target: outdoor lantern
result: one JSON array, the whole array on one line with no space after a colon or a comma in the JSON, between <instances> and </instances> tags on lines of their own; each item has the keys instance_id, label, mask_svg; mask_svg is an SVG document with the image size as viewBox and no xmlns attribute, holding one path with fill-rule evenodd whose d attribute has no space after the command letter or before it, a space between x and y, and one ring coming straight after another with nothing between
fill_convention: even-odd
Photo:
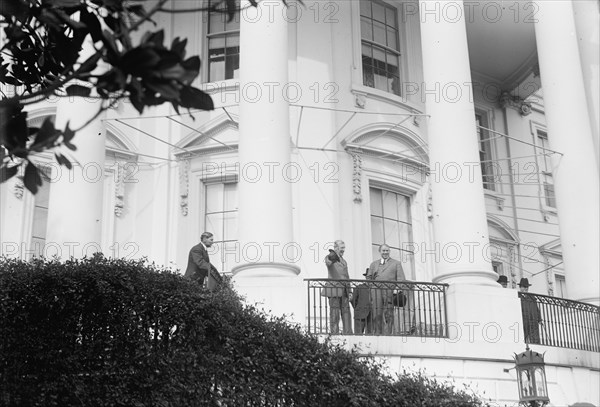
<instances>
[{"instance_id":1,"label":"outdoor lantern","mask_svg":"<svg viewBox=\"0 0 600 407\"><path fill-rule=\"evenodd\" d=\"M515 365L517 376L519 391L519 398L520 404L524 406L535 407L546 406L549 402L545 371L545 367L543 355L526 347L526 351L519 354L515 354Z\"/></svg>"}]
</instances>

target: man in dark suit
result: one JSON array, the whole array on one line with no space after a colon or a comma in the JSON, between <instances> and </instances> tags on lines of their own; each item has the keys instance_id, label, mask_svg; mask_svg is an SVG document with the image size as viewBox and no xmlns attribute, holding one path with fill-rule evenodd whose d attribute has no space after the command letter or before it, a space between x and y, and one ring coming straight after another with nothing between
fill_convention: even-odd
<instances>
[{"instance_id":1,"label":"man in dark suit","mask_svg":"<svg viewBox=\"0 0 600 407\"><path fill-rule=\"evenodd\" d=\"M346 261L343 257L345 250L345 243L341 240L335 240L333 249L329 249L330 253L324 259L328 272L328 278L335 281L327 282L321 290L321 295L328 298L330 313L329 317L330 329L331 334L339 334L339 323L341 318L343 330L343 334L352 334L350 306L349 304L350 288L349 284L342 281L349 279L348 265Z\"/></svg>"},{"instance_id":2,"label":"man in dark suit","mask_svg":"<svg viewBox=\"0 0 600 407\"><path fill-rule=\"evenodd\" d=\"M375 326L375 334L380 334L391 335L393 326L393 303L394 283L382 283L378 285L376 284L371 293L372 315L374 316ZM390 257L390 247L386 244L382 244L379 249L381 258L375 261L370 265L367 277L375 281L404 281L405 277L402 266L400 262Z\"/></svg>"},{"instance_id":3,"label":"man in dark suit","mask_svg":"<svg viewBox=\"0 0 600 407\"><path fill-rule=\"evenodd\" d=\"M536 302L532 297L525 297L521 297L521 306L524 329L525 342L528 344L540 344L540 332L539 325L543 323L540 311ZM527 293L531 285L527 278L521 278L519 283L520 291Z\"/></svg>"},{"instance_id":4,"label":"man in dark suit","mask_svg":"<svg viewBox=\"0 0 600 407\"><path fill-rule=\"evenodd\" d=\"M203 285L206 278L211 270L217 271L215 267L210 262L210 261L207 249L213 245L213 234L209 232L205 232L201 234L200 243L192 247L189 253L187 268L184 277L199 282L199 284Z\"/></svg>"},{"instance_id":5,"label":"man in dark suit","mask_svg":"<svg viewBox=\"0 0 600 407\"><path fill-rule=\"evenodd\" d=\"M372 334L372 325L371 304L370 289L368 284L362 283L353 290L352 297L350 301L354 309L354 334L361 334L365 333L368 335ZM369 281L370 277L367 276L368 270L363 274Z\"/></svg>"}]
</instances>

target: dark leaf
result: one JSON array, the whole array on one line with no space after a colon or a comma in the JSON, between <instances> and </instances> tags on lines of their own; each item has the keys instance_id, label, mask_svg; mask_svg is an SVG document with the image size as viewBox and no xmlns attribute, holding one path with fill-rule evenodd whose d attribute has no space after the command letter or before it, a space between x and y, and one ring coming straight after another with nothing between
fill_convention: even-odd
<instances>
[{"instance_id":1,"label":"dark leaf","mask_svg":"<svg viewBox=\"0 0 600 407\"><path fill-rule=\"evenodd\" d=\"M10 154L15 149L19 148L24 149L29 136L29 131L27 125L27 113L22 110L23 106L16 103L13 103L0 107L0 145L2 145L8 149Z\"/></svg>"},{"instance_id":2,"label":"dark leaf","mask_svg":"<svg viewBox=\"0 0 600 407\"><path fill-rule=\"evenodd\" d=\"M107 53L108 61L114 64L118 62L119 57L119 53L118 49L113 33L105 29L102 33L102 40L107 49Z\"/></svg>"},{"instance_id":3,"label":"dark leaf","mask_svg":"<svg viewBox=\"0 0 600 407\"><path fill-rule=\"evenodd\" d=\"M236 11L237 11L237 1L235 0L226 0L226 4L228 17L228 21L232 21L234 19Z\"/></svg>"},{"instance_id":4,"label":"dark leaf","mask_svg":"<svg viewBox=\"0 0 600 407\"><path fill-rule=\"evenodd\" d=\"M186 50L185 50L187 43L187 39L180 40L177 36L173 41L171 47L171 51L177 54L181 60L182 59L185 58Z\"/></svg>"},{"instance_id":5,"label":"dark leaf","mask_svg":"<svg viewBox=\"0 0 600 407\"><path fill-rule=\"evenodd\" d=\"M144 36L141 41L142 44L149 44L151 43L157 45L155 46L163 47L164 37L164 30L160 30L156 32L147 32Z\"/></svg>"},{"instance_id":6,"label":"dark leaf","mask_svg":"<svg viewBox=\"0 0 600 407\"><path fill-rule=\"evenodd\" d=\"M81 21L86 25L89 32L92 38L93 42L102 41L102 31L100 23L96 15L88 11L85 7L81 12Z\"/></svg>"},{"instance_id":7,"label":"dark leaf","mask_svg":"<svg viewBox=\"0 0 600 407\"><path fill-rule=\"evenodd\" d=\"M194 108L202 110L214 110L214 104L211 97L206 93L198 89L191 86L186 86L181 90L180 95L180 105L189 109Z\"/></svg>"},{"instance_id":8,"label":"dark leaf","mask_svg":"<svg viewBox=\"0 0 600 407\"><path fill-rule=\"evenodd\" d=\"M70 130L69 123L71 122L67 122L65 129L63 133L63 142L70 142L73 138L75 136L75 132L71 129Z\"/></svg>"},{"instance_id":9,"label":"dark leaf","mask_svg":"<svg viewBox=\"0 0 600 407\"><path fill-rule=\"evenodd\" d=\"M2 165L0 168L0 183L2 183L13 177L13 176L17 174L19 166L15 166L9 167Z\"/></svg>"},{"instance_id":10,"label":"dark leaf","mask_svg":"<svg viewBox=\"0 0 600 407\"><path fill-rule=\"evenodd\" d=\"M75 85L71 85L66 88L67 95L71 96L75 96L84 97L89 96L91 92L91 88L84 86L73 84Z\"/></svg>"},{"instance_id":11,"label":"dark leaf","mask_svg":"<svg viewBox=\"0 0 600 407\"><path fill-rule=\"evenodd\" d=\"M39 152L45 149L52 147L54 143L58 138L60 136L60 132L56 130L53 123L51 118L47 117L44 121L42 125L37 133L34 143L30 146L30 150Z\"/></svg>"},{"instance_id":12,"label":"dark leaf","mask_svg":"<svg viewBox=\"0 0 600 407\"><path fill-rule=\"evenodd\" d=\"M148 75L148 71L156 66L161 60L157 52L153 49L149 47L137 47L124 54L119 64L122 70L129 73L134 76L144 76Z\"/></svg>"},{"instance_id":13,"label":"dark leaf","mask_svg":"<svg viewBox=\"0 0 600 407\"><path fill-rule=\"evenodd\" d=\"M141 84L137 79L133 78L126 88L129 92L129 98L131 102L136 109L141 115L144 109L144 105L142 101L143 90Z\"/></svg>"},{"instance_id":14,"label":"dark leaf","mask_svg":"<svg viewBox=\"0 0 600 407\"><path fill-rule=\"evenodd\" d=\"M55 157L58 163L67 167L69 170L72 169L72 165L69 159L68 159L63 155L59 153L55 153Z\"/></svg>"},{"instance_id":15,"label":"dark leaf","mask_svg":"<svg viewBox=\"0 0 600 407\"><path fill-rule=\"evenodd\" d=\"M14 16L18 21L23 21L28 17L29 7L26 1L22 0L2 0L0 3L0 15L7 17L7 20Z\"/></svg>"},{"instance_id":16,"label":"dark leaf","mask_svg":"<svg viewBox=\"0 0 600 407\"><path fill-rule=\"evenodd\" d=\"M178 87L176 81L145 81L146 86L154 92L160 94L164 98L168 100L175 100L179 99L180 95Z\"/></svg>"},{"instance_id":17,"label":"dark leaf","mask_svg":"<svg viewBox=\"0 0 600 407\"><path fill-rule=\"evenodd\" d=\"M32 194L36 194L38 190L38 187L42 185L43 181L39 171L32 162L28 162L26 167L23 181L25 186Z\"/></svg>"}]
</instances>

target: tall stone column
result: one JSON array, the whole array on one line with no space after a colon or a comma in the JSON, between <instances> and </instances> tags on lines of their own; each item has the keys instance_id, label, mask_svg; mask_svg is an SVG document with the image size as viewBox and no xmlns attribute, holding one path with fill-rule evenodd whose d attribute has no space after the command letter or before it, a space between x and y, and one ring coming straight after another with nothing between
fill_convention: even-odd
<instances>
[{"instance_id":1,"label":"tall stone column","mask_svg":"<svg viewBox=\"0 0 600 407\"><path fill-rule=\"evenodd\" d=\"M463 1L452 2L451 8L443 1L420 2L420 11L424 80L421 92L426 106L432 192L433 220L435 242L436 282L496 286L496 276L486 255L489 241L479 155L467 43Z\"/></svg>"},{"instance_id":2,"label":"tall stone column","mask_svg":"<svg viewBox=\"0 0 600 407\"><path fill-rule=\"evenodd\" d=\"M46 240L47 254L56 252L49 245L54 246L63 260L73 257L78 258L101 251L102 211L103 202L105 147L106 134L102 115L77 133L71 142L77 146L77 151L65 153L71 160L73 167L70 171L65 167L56 165L52 176L49 200L48 221ZM100 107L100 102L87 98L63 98L58 103L56 117L56 128L64 129L68 121L70 129L77 129L95 115Z\"/></svg>"},{"instance_id":3,"label":"tall stone column","mask_svg":"<svg viewBox=\"0 0 600 407\"><path fill-rule=\"evenodd\" d=\"M587 102L592 131L597 163L600 171L600 56L600 4L593 1L577 0L573 2L573 7L582 67L583 78L586 85L585 90L587 98Z\"/></svg>"},{"instance_id":4,"label":"tall stone column","mask_svg":"<svg viewBox=\"0 0 600 407\"><path fill-rule=\"evenodd\" d=\"M599 187L600 182L586 98L586 84L583 76L571 1L536 1L538 9L536 16L535 31L550 147L563 155L553 155L553 170L556 200L568 296L576 300L598 304L600 300L598 273L600 265L598 248L600 244Z\"/></svg>"},{"instance_id":5,"label":"tall stone column","mask_svg":"<svg viewBox=\"0 0 600 407\"><path fill-rule=\"evenodd\" d=\"M259 302L276 313L299 313L297 301L289 301L290 290L297 289L299 268L294 263L295 258L292 228L292 194L290 178L295 177L295 166L291 164L291 147L289 121L289 104L286 98L288 79L288 25L284 18L285 6L281 1L258 1L258 7L248 7L242 12L240 27L240 131L239 151L240 167L238 184L239 188L239 240L240 264L233 270L236 287L252 302Z\"/></svg>"}]
</instances>

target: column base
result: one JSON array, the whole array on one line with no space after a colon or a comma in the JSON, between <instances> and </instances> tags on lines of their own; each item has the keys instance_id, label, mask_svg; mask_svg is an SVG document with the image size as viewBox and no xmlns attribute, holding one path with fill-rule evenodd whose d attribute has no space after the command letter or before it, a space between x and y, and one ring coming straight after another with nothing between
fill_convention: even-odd
<instances>
[{"instance_id":1,"label":"column base","mask_svg":"<svg viewBox=\"0 0 600 407\"><path fill-rule=\"evenodd\" d=\"M455 271L442 274L436 276L432 279L434 283L443 283L452 284L469 285L493 287L501 287L497 282L498 276L495 272L483 270L478 271L468 270L463 271Z\"/></svg>"},{"instance_id":2,"label":"column base","mask_svg":"<svg viewBox=\"0 0 600 407\"><path fill-rule=\"evenodd\" d=\"M244 299L248 305L253 305L271 315L276 316L285 316L288 321L296 323L305 323L307 290L303 281L299 276L300 270L297 266L284 263L253 263L238 266L234 268L232 281L235 289Z\"/></svg>"}]
</instances>

